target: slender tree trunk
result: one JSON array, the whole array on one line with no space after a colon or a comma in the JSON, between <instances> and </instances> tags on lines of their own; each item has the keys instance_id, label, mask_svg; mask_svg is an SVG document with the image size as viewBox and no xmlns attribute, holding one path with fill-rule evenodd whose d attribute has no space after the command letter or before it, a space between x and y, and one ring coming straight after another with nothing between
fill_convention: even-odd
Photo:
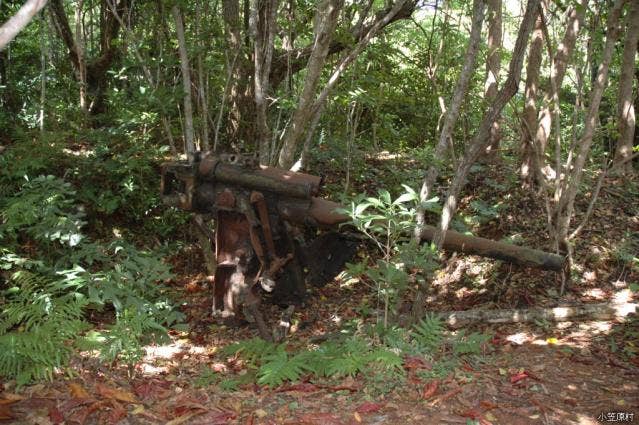
<instances>
[{"instance_id":1,"label":"slender tree trunk","mask_svg":"<svg viewBox=\"0 0 639 425\"><path fill-rule=\"evenodd\" d=\"M318 7L315 23L314 38L314 47L308 61L307 72L302 92L296 109L293 114L291 121L285 133L278 161L279 166L283 168L289 168L293 163L298 142L303 135L307 123L311 117L315 94L321 73L328 53L331 40L337 23L337 19L343 4L343 0L323 0Z\"/></svg>"},{"instance_id":2,"label":"slender tree trunk","mask_svg":"<svg viewBox=\"0 0 639 425\"><path fill-rule=\"evenodd\" d=\"M88 115L87 90L87 71L84 44L84 34L82 23L83 0L79 0L75 12L75 43L78 61L78 67L79 99L80 108L84 114L86 119Z\"/></svg>"},{"instance_id":3,"label":"slender tree trunk","mask_svg":"<svg viewBox=\"0 0 639 425\"><path fill-rule=\"evenodd\" d=\"M46 71L47 49L47 38L46 29L47 29L45 17L43 13L40 20L40 28L41 72L41 83L40 102L39 125L40 132L44 133L45 126L44 121L45 123L46 92L46 79L47 75Z\"/></svg>"},{"instance_id":4,"label":"slender tree trunk","mask_svg":"<svg viewBox=\"0 0 639 425\"><path fill-rule=\"evenodd\" d=\"M458 119L461 106L463 100L466 95L471 76L474 69L481 38L481 30L484 18L485 0L474 0L472 21L470 37L465 55L465 61L459 79L455 88L449 109L446 113L439 139L433 154L433 162L427 170L423 180L420 195L420 205L417 212L417 222L415 230L415 238L419 238L425 221L425 210L421 205L425 202L432 196L434 184L439 174L441 165L444 161L444 156L450 141L452 140L452 132Z\"/></svg>"},{"instance_id":5,"label":"slender tree trunk","mask_svg":"<svg viewBox=\"0 0 639 425\"><path fill-rule=\"evenodd\" d=\"M0 50L3 50L7 45L32 19L46 4L48 0L29 0L18 10L19 11L0 27Z\"/></svg>"},{"instance_id":6,"label":"slender tree trunk","mask_svg":"<svg viewBox=\"0 0 639 425\"><path fill-rule=\"evenodd\" d=\"M581 181L584 166L589 154L598 120L599 107L607 81L609 67L614 50L614 46L619 36L619 20L626 0L616 0L608 15L606 34L607 34L600 66L592 88L588 110L586 114L584 129L581 137L578 142L579 151L573 165L565 170L568 175L564 178L559 199L555 211L556 223L555 228L556 232L556 247L558 251L562 251L568 255L567 269L562 282L562 292L569 278L570 268L572 264L572 250L568 238L569 230L574 211L574 203Z\"/></svg>"},{"instance_id":7,"label":"slender tree trunk","mask_svg":"<svg viewBox=\"0 0 639 425\"><path fill-rule=\"evenodd\" d=\"M546 94L540 112L531 149L524 151L525 155L536 155L537 158L524 156L523 163L532 166L532 176L529 182L538 181L552 175L552 171L546 166L545 155L553 124L553 110L559 107L559 94L568 63L572 55L578 35L582 26L588 0L581 0L581 4L570 8L567 12L566 31L562 40L552 60L550 80L550 89Z\"/></svg>"},{"instance_id":8,"label":"slender tree trunk","mask_svg":"<svg viewBox=\"0 0 639 425\"><path fill-rule=\"evenodd\" d=\"M82 9L83 1L81 0L76 8L76 34L74 35L69 23L62 0L50 0L50 8L51 16L58 33L68 50L68 55L81 91L80 102L89 114L97 114L105 110L105 97L107 85L108 71L119 57L120 47L116 42L120 26L120 22L109 9L109 0L103 0L99 3L101 10L100 29L99 56L88 61L84 47L84 41L85 37L82 22ZM121 17L130 12L129 7L130 0L119 0L113 7Z\"/></svg>"},{"instance_id":9,"label":"slender tree trunk","mask_svg":"<svg viewBox=\"0 0 639 425\"><path fill-rule=\"evenodd\" d=\"M517 91L528 40L538 13L540 0L528 0L525 13L522 20L509 67L508 77L504 85L499 91L494 102L485 113L475 135L470 142L461 161L457 167L456 172L446 195L444 207L442 212L440 225L433 241L437 247L441 249L443 238L457 207L457 199L465 183L471 167L490 143L490 133L493 123L500 115L504 107Z\"/></svg>"},{"instance_id":10,"label":"slender tree trunk","mask_svg":"<svg viewBox=\"0 0 639 425\"><path fill-rule=\"evenodd\" d=\"M181 69L183 84L183 89L184 97L183 101L185 126L184 130L185 138L185 152L188 158L192 160L192 155L195 151L194 137L193 116L191 92L191 82L189 61L187 52L182 15L177 5L172 10L176 25L176 30L177 34Z\"/></svg>"},{"instance_id":11,"label":"slender tree trunk","mask_svg":"<svg viewBox=\"0 0 639 425\"><path fill-rule=\"evenodd\" d=\"M270 153L271 131L268 122L268 102L267 97L270 91L269 79L274 47L274 38L276 27L276 19L278 0L255 0L254 4L255 12L255 19L252 26L252 31L254 35L254 65L255 69L254 80L254 90L256 113L256 134L259 151L260 163L266 165L270 164Z\"/></svg>"},{"instance_id":12,"label":"slender tree trunk","mask_svg":"<svg viewBox=\"0 0 639 425\"><path fill-rule=\"evenodd\" d=\"M488 0L488 53L486 63L486 70L487 74L486 78L484 95L485 99L488 104L492 103L497 95L501 61L502 33L502 0ZM492 125L490 137L490 144L487 151L494 154L498 151L501 137L499 118Z\"/></svg>"},{"instance_id":13,"label":"slender tree trunk","mask_svg":"<svg viewBox=\"0 0 639 425\"><path fill-rule=\"evenodd\" d=\"M619 93L617 109L618 113L618 123L619 137L616 148L613 164L615 165L625 161L625 164L621 166L620 173L629 174L633 173L633 168L632 161L627 160L632 154L636 121L633 100L633 82L635 70L635 54L636 56L639 37L639 1L634 1L631 4L627 19L627 31L624 46L621 73L619 84Z\"/></svg>"},{"instance_id":14,"label":"slender tree trunk","mask_svg":"<svg viewBox=\"0 0 639 425\"><path fill-rule=\"evenodd\" d=\"M199 110L201 115L200 126L200 131L202 147L203 150L210 150L209 135L209 124L208 101L205 83L205 76L203 63L204 37L206 36L202 29L203 25L202 14L200 8L200 3L195 6L196 10L195 14L196 24L196 36L198 41L199 47L197 55L198 93L198 98Z\"/></svg>"},{"instance_id":15,"label":"slender tree trunk","mask_svg":"<svg viewBox=\"0 0 639 425\"><path fill-rule=\"evenodd\" d=\"M544 39L543 30L543 21L544 17L540 9L535 25L529 50L526 71L525 102L522 120L521 141L521 147L524 159L521 166L520 171L523 182L527 186L531 186L531 179L535 177L533 168L540 165L535 163L537 156L535 149L534 139L537 126L537 107L536 105L539 81L539 74L541 63Z\"/></svg>"},{"instance_id":16,"label":"slender tree trunk","mask_svg":"<svg viewBox=\"0 0 639 425\"><path fill-rule=\"evenodd\" d=\"M404 6L406 0L398 0L386 15L376 21L376 22L350 52L341 58L333 73L313 104L311 110L311 120L307 130L307 135L300 159L299 164L301 169L304 165L308 154L308 150L311 139L321 116L325 108L326 103L331 92L339 80L340 77L350 64L357 58L370 42Z\"/></svg>"},{"instance_id":17,"label":"slender tree trunk","mask_svg":"<svg viewBox=\"0 0 639 425\"><path fill-rule=\"evenodd\" d=\"M228 102L229 116L226 128L227 141L233 145L239 145L254 140L255 102L253 95L253 83L251 79L254 73L246 57L246 47L249 43L248 30L250 9L248 0L244 0L244 25L247 29L244 44L242 37L242 23L240 17L240 5L239 0L222 0L226 40L229 57L234 56L233 60L228 60L230 78L228 89ZM216 146L220 147L220 139L216 138Z\"/></svg>"}]
</instances>

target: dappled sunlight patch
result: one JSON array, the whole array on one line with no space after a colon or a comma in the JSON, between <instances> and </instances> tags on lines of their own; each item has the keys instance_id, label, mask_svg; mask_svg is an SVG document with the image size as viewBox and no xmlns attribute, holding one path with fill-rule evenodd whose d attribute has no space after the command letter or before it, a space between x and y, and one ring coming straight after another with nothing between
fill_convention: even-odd
<instances>
[{"instance_id":1,"label":"dappled sunlight patch","mask_svg":"<svg viewBox=\"0 0 639 425\"><path fill-rule=\"evenodd\" d=\"M161 366L159 367L151 365L147 363L142 363L139 367L139 368L141 372L144 376L154 376L161 375L165 374L169 372L169 368L165 366Z\"/></svg>"},{"instance_id":2,"label":"dappled sunlight patch","mask_svg":"<svg viewBox=\"0 0 639 425\"><path fill-rule=\"evenodd\" d=\"M583 292L582 296L597 300L605 300L607 296L607 294L600 288L590 288Z\"/></svg>"},{"instance_id":3,"label":"dappled sunlight patch","mask_svg":"<svg viewBox=\"0 0 639 425\"><path fill-rule=\"evenodd\" d=\"M519 333L508 335L505 339L511 343L517 345L522 345L527 342L530 342L534 340L534 335L531 334L527 332L519 332Z\"/></svg>"},{"instance_id":4,"label":"dappled sunlight patch","mask_svg":"<svg viewBox=\"0 0 639 425\"><path fill-rule=\"evenodd\" d=\"M613 302L619 304L629 303L632 302L634 294L630 289L624 289L620 291L619 291L613 295Z\"/></svg>"}]
</instances>

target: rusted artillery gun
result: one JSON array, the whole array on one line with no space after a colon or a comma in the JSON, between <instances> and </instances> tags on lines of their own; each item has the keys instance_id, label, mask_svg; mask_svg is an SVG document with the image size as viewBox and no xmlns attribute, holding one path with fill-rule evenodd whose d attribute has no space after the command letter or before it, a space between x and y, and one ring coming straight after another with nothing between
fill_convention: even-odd
<instances>
[{"instance_id":1,"label":"rusted artillery gun","mask_svg":"<svg viewBox=\"0 0 639 425\"><path fill-rule=\"evenodd\" d=\"M329 228L348 221L348 217L335 211L340 205L318 197L322 184L321 177L269 167L260 166L250 157L234 154L215 155L209 152L197 152L192 162L173 162L162 165L161 194L166 204L211 217L216 221L215 244L216 268L213 283L214 287L213 314L228 318L238 317L243 313L246 319L255 321L262 337L270 340L271 334L259 306L263 292L271 293L274 303L288 306L280 323L279 336L285 331L294 306L303 303L306 293L306 282L320 287L334 278L357 250L357 236L351 233L330 231L319 235L313 230L309 243L304 230L310 228ZM447 249L499 259L507 262L557 271L562 270L563 257L541 251L447 231L443 246ZM432 239L435 228L426 225L421 235L423 240Z\"/></svg>"},{"instance_id":2,"label":"rusted artillery gun","mask_svg":"<svg viewBox=\"0 0 639 425\"><path fill-rule=\"evenodd\" d=\"M304 303L307 282L317 286L327 283L335 277L356 251L357 240L347 233L326 232L318 236L313 231L314 241L305 244L304 228L330 227L345 221L345 217L333 211L340 205L317 197L322 185L322 177L267 167L261 167L249 157L231 154L196 153L193 162L175 162L162 165L161 194L166 204L211 217L216 221L215 250L217 265L213 281L213 314L228 318L239 317L242 313L248 321L255 321L262 337L269 340L270 333L260 308L260 302L263 292L271 293L270 297L278 304L288 306L280 325L286 327L294 306ZM285 329L279 329L281 335Z\"/></svg>"}]
</instances>

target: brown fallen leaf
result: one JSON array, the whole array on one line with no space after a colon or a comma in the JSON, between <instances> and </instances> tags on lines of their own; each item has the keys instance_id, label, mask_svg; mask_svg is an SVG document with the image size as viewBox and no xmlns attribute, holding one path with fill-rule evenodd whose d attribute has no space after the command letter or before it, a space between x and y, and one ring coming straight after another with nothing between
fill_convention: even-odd
<instances>
[{"instance_id":1,"label":"brown fallen leaf","mask_svg":"<svg viewBox=\"0 0 639 425\"><path fill-rule=\"evenodd\" d=\"M442 402L447 400L453 397L462 391L462 387L458 387L460 388L457 388L447 392L431 402L431 405L435 405Z\"/></svg>"},{"instance_id":2,"label":"brown fallen leaf","mask_svg":"<svg viewBox=\"0 0 639 425\"><path fill-rule=\"evenodd\" d=\"M51 407L53 408L50 408L48 413L49 419L54 425L62 424L65 420L64 416L61 411L57 408L55 407Z\"/></svg>"},{"instance_id":3,"label":"brown fallen leaf","mask_svg":"<svg viewBox=\"0 0 639 425\"><path fill-rule=\"evenodd\" d=\"M97 391L102 397L115 400L121 401L127 403L140 404L140 401L130 392L109 387L105 385L99 383L95 386Z\"/></svg>"},{"instance_id":4,"label":"brown fallen leaf","mask_svg":"<svg viewBox=\"0 0 639 425\"><path fill-rule=\"evenodd\" d=\"M498 405L490 401L486 400L481 400L480 402L480 406L485 410L490 410L494 409L498 407Z\"/></svg>"},{"instance_id":5,"label":"brown fallen leaf","mask_svg":"<svg viewBox=\"0 0 639 425\"><path fill-rule=\"evenodd\" d=\"M226 425L238 417L235 413L226 411L213 411L204 414L203 416L199 416L191 423L194 425Z\"/></svg>"},{"instance_id":6,"label":"brown fallen leaf","mask_svg":"<svg viewBox=\"0 0 639 425\"><path fill-rule=\"evenodd\" d=\"M26 397L17 394L5 392L2 393L2 398L0 398L0 405L5 405L12 404L18 401L20 401L26 399Z\"/></svg>"},{"instance_id":7,"label":"brown fallen leaf","mask_svg":"<svg viewBox=\"0 0 639 425\"><path fill-rule=\"evenodd\" d=\"M380 410L385 405L383 404L371 402L364 402L359 406L355 409L357 414L358 413L363 414L376 412Z\"/></svg>"},{"instance_id":8,"label":"brown fallen leaf","mask_svg":"<svg viewBox=\"0 0 639 425\"><path fill-rule=\"evenodd\" d=\"M179 425L188 421L189 421L196 416L200 415L206 412L202 411L196 411L178 417L166 423L166 425Z\"/></svg>"},{"instance_id":9,"label":"brown fallen leaf","mask_svg":"<svg viewBox=\"0 0 639 425\"><path fill-rule=\"evenodd\" d=\"M87 398L91 398L87 391L84 388L81 384L77 383L69 383L68 385L70 393L74 398L84 399Z\"/></svg>"},{"instance_id":10,"label":"brown fallen leaf","mask_svg":"<svg viewBox=\"0 0 639 425\"><path fill-rule=\"evenodd\" d=\"M322 413L319 412L315 413L307 413L297 417L297 423L307 425L342 425L343 423L338 416L328 413Z\"/></svg>"},{"instance_id":11,"label":"brown fallen leaf","mask_svg":"<svg viewBox=\"0 0 639 425\"><path fill-rule=\"evenodd\" d=\"M119 423L122 419L126 418L128 414L127 410L119 403L111 401L112 408L107 418L107 422L112 423L110 424L115 424Z\"/></svg>"},{"instance_id":12,"label":"brown fallen leaf","mask_svg":"<svg viewBox=\"0 0 639 425\"><path fill-rule=\"evenodd\" d=\"M11 408L7 405L0 405L0 420L7 420L14 419L14 416L12 412L11 413Z\"/></svg>"},{"instance_id":13,"label":"brown fallen leaf","mask_svg":"<svg viewBox=\"0 0 639 425\"><path fill-rule=\"evenodd\" d=\"M403 363L403 367L408 370L413 369L417 369L417 370L421 369L432 370L432 364L424 359L420 357L416 356L405 356Z\"/></svg>"},{"instance_id":14,"label":"brown fallen leaf","mask_svg":"<svg viewBox=\"0 0 639 425\"><path fill-rule=\"evenodd\" d=\"M422 392L422 400L426 400L430 398L436 393L438 388L439 382L438 380L433 380L424 386L424 388Z\"/></svg>"}]
</instances>

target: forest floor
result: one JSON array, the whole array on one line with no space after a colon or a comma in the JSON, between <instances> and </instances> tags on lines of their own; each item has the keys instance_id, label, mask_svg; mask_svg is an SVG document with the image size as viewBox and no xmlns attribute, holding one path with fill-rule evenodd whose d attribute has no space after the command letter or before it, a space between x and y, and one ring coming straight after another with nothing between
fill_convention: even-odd
<instances>
[{"instance_id":1,"label":"forest floor","mask_svg":"<svg viewBox=\"0 0 639 425\"><path fill-rule=\"evenodd\" d=\"M476 324L470 328L492 336L479 355L461 359L438 379L421 379L413 370L438 367L428 362L405 361L406 378L400 383L359 376L334 381L309 381L271 389L250 383L231 390L221 388L219 376L242 376L247 370L241 359L221 355L221 347L257 335L252 326L228 327L216 323L210 316L211 292L193 251L176 256L178 277L172 286L183 305L191 331L171 334L171 340L164 345L147 347L144 361L130 369L120 366L106 367L89 355L74 360L72 373L59 374L52 382L17 388L13 382L0 382L0 423L39 424L92 424L96 423L145 424L408 424L586 424L639 422L639 320L549 323L545 322L494 325ZM564 296L558 296L558 283L553 273L515 267L476 257L451 255L433 283L428 306L431 311L539 307L608 301L620 295L632 299L629 283L639 283L639 274L620 260L620 242L639 229L638 197L619 181L610 180L576 248L579 276ZM371 298L370 288L346 285L338 279L322 288L313 289L306 306L295 313L296 329L289 337L291 344L304 345L313 338L336 332L342 323L360 315L362 300ZM548 249L548 236L545 229L543 204L532 194L516 191L518 199L510 199L498 215L474 227L475 234L495 239L524 234L521 244ZM462 202L462 212L472 199L492 199L492 205L512 191L492 173L476 173L468 187L475 188ZM375 163L371 169L395 168L394 164ZM589 199L584 199L578 207L584 212ZM279 307L272 306L273 316Z\"/></svg>"}]
</instances>

